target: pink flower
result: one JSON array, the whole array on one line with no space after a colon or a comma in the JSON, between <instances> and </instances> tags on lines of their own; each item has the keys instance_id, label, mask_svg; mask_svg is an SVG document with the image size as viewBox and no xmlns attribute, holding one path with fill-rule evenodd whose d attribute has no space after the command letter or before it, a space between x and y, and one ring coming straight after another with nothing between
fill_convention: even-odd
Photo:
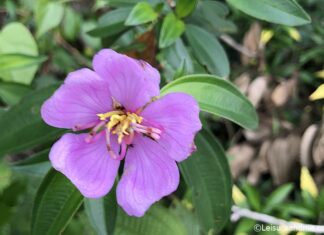
<instances>
[{"instance_id":1,"label":"pink flower","mask_svg":"<svg viewBox=\"0 0 324 235\"><path fill-rule=\"evenodd\" d=\"M109 49L102 49L94 58L93 63L94 71L87 69L81 69L69 74L64 83L43 105L41 111L42 117L46 123L54 127L71 129L77 131L91 129L89 133L73 134L69 133L62 136L52 147L49 158L54 168L64 174L80 191L87 198L98 198L107 194L113 186L121 160L125 159L124 170L117 187L117 202L129 215L142 216L149 207L155 202L175 191L179 183L179 171L176 163L185 159L194 151L194 136L201 128L199 117L199 108L195 100L189 95L182 93L174 93L158 98L160 77L158 71L145 62L133 59Z\"/></svg>"}]
</instances>

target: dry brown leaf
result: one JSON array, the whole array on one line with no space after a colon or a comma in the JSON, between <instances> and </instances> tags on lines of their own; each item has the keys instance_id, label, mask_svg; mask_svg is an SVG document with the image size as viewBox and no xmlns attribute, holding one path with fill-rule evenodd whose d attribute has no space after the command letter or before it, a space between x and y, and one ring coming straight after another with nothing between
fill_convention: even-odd
<instances>
[{"instance_id":1,"label":"dry brown leaf","mask_svg":"<svg viewBox=\"0 0 324 235\"><path fill-rule=\"evenodd\" d=\"M313 163L312 154L312 148L316 135L318 132L318 125L314 124L307 128L302 137L300 149L300 157L301 163L302 165L307 167L308 168L312 167Z\"/></svg>"},{"instance_id":2,"label":"dry brown leaf","mask_svg":"<svg viewBox=\"0 0 324 235\"><path fill-rule=\"evenodd\" d=\"M267 88L268 80L266 76L262 76L258 77L252 81L248 89L247 95L252 104L256 107L258 107L259 104L262 99L266 93Z\"/></svg>"},{"instance_id":3,"label":"dry brown leaf","mask_svg":"<svg viewBox=\"0 0 324 235\"><path fill-rule=\"evenodd\" d=\"M282 82L278 85L276 87L273 91L271 95L271 100L274 104L275 106L280 107L286 104L288 100L289 100L293 93L296 88L297 83L297 79L293 78L290 79Z\"/></svg>"},{"instance_id":4,"label":"dry brown leaf","mask_svg":"<svg viewBox=\"0 0 324 235\"><path fill-rule=\"evenodd\" d=\"M255 154L255 149L251 146L247 144L237 144L239 145L232 146L227 152L227 154L234 157L234 158L230 163L231 170L233 178L235 179L248 169L251 162Z\"/></svg>"},{"instance_id":5,"label":"dry brown leaf","mask_svg":"<svg viewBox=\"0 0 324 235\"><path fill-rule=\"evenodd\" d=\"M144 44L145 45L145 49L143 51L139 52L135 50L129 51L125 53L127 55L137 59L141 59L147 62L153 66L157 68L158 64L156 60L156 42L155 35L153 31L147 31L139 36L136 40L136 42L139 42Z\"/></svg>"},{"instance_id":6,"label":"dry brown leaf","mask_svg":"<svg viewBox=\"0 0 324 235\"><path fill-rule=\"evenodd\" d=\"M298 166L299 154L300 138L296 135L290 135L286 138L278 138L274 140L269 149L267 156L267 160L272 177L275 184L279 185L288 182L298 175L299 171L297 167Z\"/></svg>"},{"instance_id":7,"label":"dry brown leaf","mask_svg":"<svg viewBox=\"0 0 324 235\"><path fill-rule=\"evenodd\" d=\"M254 130L246 130L248 129L243 130L243 134L246 139L250 142L255 143L262 143L265 139L269 138L272 132L272 120L269 118L264 117L260 117L260 121L258 129Z\"/></svg>"},{"instance_id":8,"label":"dry brown leaf","mask_svg":"<svg viewBox=\"0 0 324 235\"><path fill-rule=\"evenodd\" d=\"M247 179L251 184L256 185L260 180L261 175L264 173L268 172L269 170L268 164L266 159L268 152L269 149L271 145L271 141L268 140L262 143L262 144L259 152L256 159L254 160L250 166L249 174L248 175Z\"/></svg>"},{"instance_id":9,"label":"dry brown leaf","mask_svg":"<svg viewBox=\"0 0 324 235\"><path fill-rule=\"evenodd\" d=\"M235 84L242 93L245 94L247 93L248 89L251 79L248 73L245 73L241 74L238 78L237 77L234 81Z\"/></svg>"},{"instance_id":10,"label":"dry brown leaf","mask_svg":"<svg viewBox=\"0 0 324 235\"><path fill-rule=\"evenodd\" d=\"M321 130L318 134L314 141L313 148L313 159L315 164L318 168L323 166L324 164L324 126L323 124Z\"/></svg>"},{"instance_id":11,"label":"dry brown leaf","mask_svg":"<svg viewBox=\"0 0 324 235\"><path fill-rule=\"evenodd\" d=\"M260 44L261 31L262 31L261 27L259 23L253 23L250 28L248 32L246 32L246 33L243 40L243 46L248 49L251 53L258 54L260 47L259 42ZM251 60L252 59L243 54L241 54L241 60L243 65L247 65L250 64Z\"/></svg>"}]
</instances>

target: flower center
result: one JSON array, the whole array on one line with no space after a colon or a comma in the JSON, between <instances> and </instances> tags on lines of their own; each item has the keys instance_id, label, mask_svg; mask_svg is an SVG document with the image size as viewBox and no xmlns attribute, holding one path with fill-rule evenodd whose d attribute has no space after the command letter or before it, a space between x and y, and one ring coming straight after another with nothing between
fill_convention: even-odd
<instances>
[{"instance_id":1,"label":"flower center","mask_svg":"<svg viewBox=\"0 0 324 235\"><path fill-rule=\"evenodd\" d=\"M110 133L115 134L118 136L118 143L121 144L124 137L125 136L129 136L133 134L134 128L132 127L137 125L135 124L139 124L142 122L143 118L134 113L119 111L113 111L102 114L97 114L97 115L101 121L105 121L109 120L106 125L107 128Z\"/></svg>"},{"instance_id":2,"label":"flower center","mask_svg":"<svg viewBox=\"0 0 324 235\"><path fill-rule=\"evenodd\" d=\"M127 146L132 144L134 138L135 132L140 133L156 141L160 138L161 130L157 128L142 125L143 117L142 117L135 113L127 112L123 110L116 110L105 113L97 114L101 122L95 126L90 133L86 141L90 142L97 132L99 132L104 129L106 134L106 142L108 151L113 158L121 160L125 157L127 150ZM118 154L117 154L112 150L110 138L112 134L118 135L118 143L120 146L120 150Z\"/></svg>"}]
</instances>

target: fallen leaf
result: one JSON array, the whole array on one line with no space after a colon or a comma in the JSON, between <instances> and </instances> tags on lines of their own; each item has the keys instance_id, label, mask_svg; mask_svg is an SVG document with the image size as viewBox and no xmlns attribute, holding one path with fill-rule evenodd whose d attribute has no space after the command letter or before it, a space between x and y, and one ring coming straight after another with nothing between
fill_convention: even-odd
<instances>
[{"instance_id":1,"label":"fallen leaf","mask_svg":"<svg viewBox=\"0 0 324 235\"><path fill-rule=\"evenodd\" d=\"M291 97L293 93L296 88L297 83L297 79L292 78L288 80L282 82L278 85L276 87L273 91L271 95L271 101L273 102L275 106L280 107L286 104Z\"/></svg>"},{"instance_id":2,"label":"fallen leaf","mask_svg":"<svg viewBox=\"0 0 324 235\"><path fill-rule=\"evenodd\" d=\"M262 76L258 77L252 81L248 89L247 95L252 104L256 107L258 107L259 104L262 99L266 93L267 89L268 79L266 76Z\"/></svg>"},{"instance_id":3,"label":"fallen leaf","mask_svg":"<svg viewBox=\"0 0 324 235\"><path fill-rule=\"evenodd\" d=\"M235 179L248 169L251 162L255 154L255 149L251 146L247 144L239 144L231 147L227 152L228 155L233 156L233 160L230 162L230 166L233 178Z\"/></svg>"},{"instance_id":4,"label":"fallen leaf","mask_svg":"<svg viewBox=\"0 0 324 235\"><path fill-rule=\"evenodd\" d=\"M234 80L234 83L243 94L246 94L248 90L251 79L248 73L244 73L242 74Z\"/></svg>"},{"instance_id":5,"label":"fallen leaf","mask_svg":"<svg viewBox=\"0 0 324 235\"><path fill-rule=\"evenodd\" d=\"M318 126L319 125L313 124L306 129L302 137L300 149L300 156L301 164L309 168L312 167L313 163L312 154L312 148L316 135L318 132Z\"/></svg>"},{"instance_id":6,"label":"fallen leaf","mask_svg":"<svg viewBox=\"0 0 324 235\"><path fill-rule=\"evenodd\" d=\"M267 156L267 160L271 174L275 184L278 185L288 182L294 178L296 173L299 174L299 171L296 171L298 164L299 155L300 137L296 135L291 134L286 138L278 138L274 140L269 149Z\"/></svg>"},{"instance_id":7,"label":"fallen leaf","mask_svg":"<svg viewBox=\"0 0 324 235\"><path fill-rule=\"evenodd\" d=\"M248 31L245 35L243 41L243 46L249 50L247 51L249 51L254 54L259 54L260 45L261 31L262 30L260 24L258 23L253 23ZM243 65L247 65L251 63L251 58L250 58L243 54L241 54L241 60Z\"/></svg>"}]
</instances>

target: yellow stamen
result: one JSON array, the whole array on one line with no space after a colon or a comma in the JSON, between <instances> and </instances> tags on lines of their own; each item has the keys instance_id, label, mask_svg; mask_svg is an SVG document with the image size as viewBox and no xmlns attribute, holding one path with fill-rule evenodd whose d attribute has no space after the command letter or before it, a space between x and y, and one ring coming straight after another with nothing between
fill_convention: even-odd
<instances>
[{"instance_id":1,"label":"yellow stamen","mask_svg":"<svg viewBox=\"0 0 324 235\"><path fill-rule=\"evenodd\" d=\"M122 111L113 111L109 112L100 114L97 114L97 115L101 121L105 121L106 120L110 117L114 115L121 115L125 113Z\"/></svg>"},{"instance_id":2,"label":"yellow stamen","mask_svg":"<svg viewBox=\"0 0 324 235\"><path fill-rule=\"evenodd\" d=\"M118 137L118 143L121 144L124 136L130 135L132 131L131 125L134 124L140 124L143 120L143 118L137 114L128 112L126 113L120 110L114 110L116 111L106 112L108 113L97 114L97 115L101 121L104 121L109 120L106 125L106 128L111 132L109 133L116 134Z\"/></svg>"}]
</instances>

